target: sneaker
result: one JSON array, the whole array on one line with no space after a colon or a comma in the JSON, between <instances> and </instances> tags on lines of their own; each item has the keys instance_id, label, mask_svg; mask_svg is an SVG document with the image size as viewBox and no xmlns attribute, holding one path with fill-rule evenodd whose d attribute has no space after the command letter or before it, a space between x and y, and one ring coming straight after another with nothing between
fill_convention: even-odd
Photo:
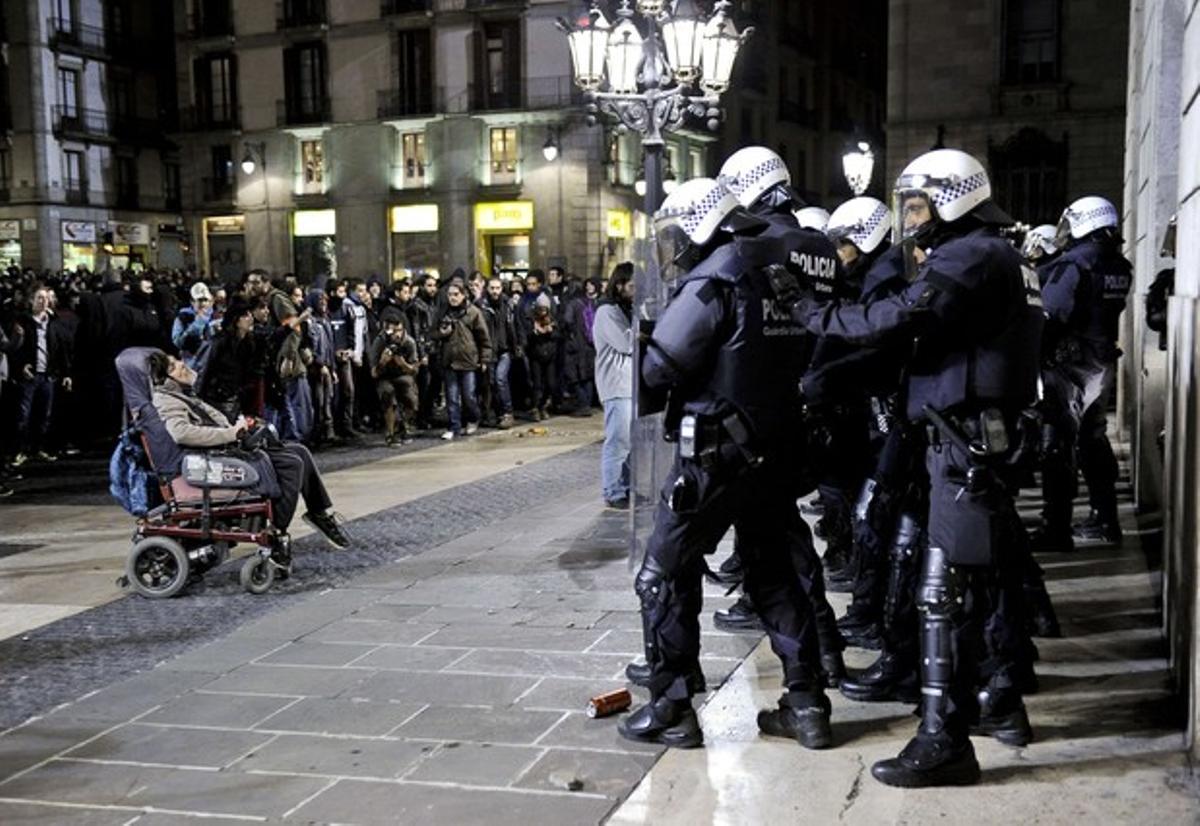
<instances>
[{"instance_id":1,"label":"sneaker","mask_svg":"<svg viewBox=\"0 0 1200 826\"><path fill-rule=\"evenodd\" d=\"M37 452L36 456L37 460L46 463L52 463L58 461L58 456L43 450Z\"/></svg>"},{"instance_id":2,"label":"sneaker","mask_svg":"<svg viewBox=\"0 0 1200 826\"><path fill-rule=\"evenodd\" d=\"M0 498L6 498L11 496L15 493L15 489L3 483L0 483Z\"/></svg>"},{"instance_id":3,"label":"sneaker","mask_svg":"<svg viewBox=\"0 0 1200 826\"><path fill-rule=\"evenodd\" d=\"M478 425L475 423L467 423L465 430L465 435L474 435L478 430Z\"/></svg>"},{"instance_id":4,"label":"sneaker","mask_svg":"<svg viewBox=\"0 0 1200 826\"><path fill-rule=\"evenodd\" d=\"M455 432L448 430L441 434L441 439L445 441L452 441L455 437Z\"/></svg>"},{"instance_id":5,"label":"sneaker","mask_svg":"<svg viewBox=\"0 0 1200 826\"><path fill-rule=\"evenodd\" d=\"M388 434L385 438L385 445L390 448L394 448L398 445L399 441L396 436L392 434Z\"/></svg>"},{"instance_id":6,"label":"sneaker","mask_svg":"<svg viewBox=\"0 0 1200 826\"><path fill-rule=\"evenodd\" d=\"M24 465L28 460L28 455L24 453L17 453L13 458L11 464L12 468L18 468Z\"/></svg>"},{"instance_id":7,"label":"sneaker","mask_svg":"<svg viewBox=\"0 0 1200 826\"><path fill-rule=\"evenodd\" d=\"M414 437L406 435L400 438L400 445L411 445L414 441Z\"/></svg>"},{"instance_id":8,"label":"sneaker","mask_svg":"<svg viewBox=\"0 0 1200 826\"><path fill-rule=\"evenodd\" d=\"M498 429L511 429L515 424L513 415L510 413L505 413L500 419L497 425Z\"/></svg>"},{"instance_id":9,"label":"sneaker","mask_svg":"<svg viewBox=\"0 0 1200 826\"><path fill-rule=\"evenodd\" d=\"M624 497L616 500L605 500L605 507L614 510L620 510L624 511L629 509L630 503L628 497Z\"/></svg>"},{"instance_id":10,"label":"sneaker","mask_svg":"<svg viewBox=\"0 0 1200 826\"><path fill-rule=\"evenodd\" d=\"M321 514L315 514L310 512L304 514L302 518L325 538L333 547L343 550L349 547L350 539L340 526L332 511Z\"/></svg>"},{"instance_id":11,"label":"sneaker","mask_svg":"<svg viewBox=\"0 0 1200 826\"><path fill-rule=\"evenodd\" d=\"M1073 526L1072 535L1074 540L1085 542L1097 542L1107 544L1119 544L1123 538L1122 530L1116 522L1103 521L1098 518L1093 521L1091 520Z\"/></svg>"}]
</instances>

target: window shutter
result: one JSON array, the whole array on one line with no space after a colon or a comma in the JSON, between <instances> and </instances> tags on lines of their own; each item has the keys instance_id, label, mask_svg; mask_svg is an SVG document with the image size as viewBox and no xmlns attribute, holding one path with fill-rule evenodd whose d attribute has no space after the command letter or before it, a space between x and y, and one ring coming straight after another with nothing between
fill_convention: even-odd
<instances>
[{"instance_id":1,"label":"window shutter","mask_svg":"<svg viewBox=\"0 0 1200 826\"><path fill-rule=\"evenodd\" d=\"M472 108L476 110L484 109L487 96L487 62L485 33L477 27L471 35L473 70L473 88L471 98Z\"/></svg>"}]
</instances>

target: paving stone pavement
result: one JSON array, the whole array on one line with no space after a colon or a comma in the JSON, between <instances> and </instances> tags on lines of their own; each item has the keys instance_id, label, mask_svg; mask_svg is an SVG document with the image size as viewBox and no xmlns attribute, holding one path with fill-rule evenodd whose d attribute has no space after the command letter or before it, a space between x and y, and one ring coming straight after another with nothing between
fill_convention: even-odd
<instances>
[{"instance_id":1,"label":"paving stone pavement","mask_svg":"<svg viewBox=\"0 0 1200 826\"><path fill-rule=\"evenodd\" d=\"M237 583L237 560L190 586L184 597L170 600L120 599L0 642L0 695L6 699L0 707L0 728L7 728L103 685L223 636L248 621L288 606L302 593L318 593L371 569L438 545L547 500L550 492L594 487L600 449L592 445L394 507L350 522L356 544L349 550L330 554L315 535L297 541L295 575L260 597L246 594Z\"/></svg>"},{"instance_id":2,"label":"paving stone pavement","mask_svg":"<svg viewBox=\"0 0 1200 826\"><path fill-rule=\"evenodd\" d=\"M542 824L601 822L651 768L661 749L624 741L615 732L615 719L591 720L583 713L589 696L624 685L623 666L641 650L640 627L627 556L627 513L601 510L595 490L599 449L589 446L352 522L361 549L350 554L303 554L304 567L283 592L252 598L221 577L171 602L123 599L0 645L8 718L38 716L0 735L0 823L84 823L289 822ZM704 669L715 690L758 640L716 633L706 618ZM140 668L146 671L80 698L78 687ZM713 590L707 603L725 606L732 600Z\"/></svg>"}]
</instances>

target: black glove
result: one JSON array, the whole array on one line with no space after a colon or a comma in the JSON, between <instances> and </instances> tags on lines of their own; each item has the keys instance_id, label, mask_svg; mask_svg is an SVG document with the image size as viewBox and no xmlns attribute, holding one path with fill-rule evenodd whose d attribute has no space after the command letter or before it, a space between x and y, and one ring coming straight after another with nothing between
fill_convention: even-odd
<instances>
[{"instance_id":1,"label":"black glove","mask_svg":"<svg viewBox=\"0 0 1200 826\"><path fill-rule=\"evenodd\" d=\"M789 310L811 293L811 284L802 284L795 274L782 265L770 265L764 269L777 302L784 308Z\"/></svg>"}]
</instances>

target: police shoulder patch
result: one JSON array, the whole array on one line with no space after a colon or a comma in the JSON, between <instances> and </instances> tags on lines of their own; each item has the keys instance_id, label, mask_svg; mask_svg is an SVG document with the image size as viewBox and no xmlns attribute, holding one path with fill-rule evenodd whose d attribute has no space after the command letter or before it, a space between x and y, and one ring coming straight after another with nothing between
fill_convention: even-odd
<instances>
[{"instance_id":1,"label":"police shoulder patch","mask_svg":"<svg viewBox=\"0 0 1200 826\"><path fill-rule=\"evenodd\" d=\"M1022 263L1021 268L1026 303L1030 306L1041 308L1043 305L1038 275L1034 269Z\"/></svg>"}]
</instances>

